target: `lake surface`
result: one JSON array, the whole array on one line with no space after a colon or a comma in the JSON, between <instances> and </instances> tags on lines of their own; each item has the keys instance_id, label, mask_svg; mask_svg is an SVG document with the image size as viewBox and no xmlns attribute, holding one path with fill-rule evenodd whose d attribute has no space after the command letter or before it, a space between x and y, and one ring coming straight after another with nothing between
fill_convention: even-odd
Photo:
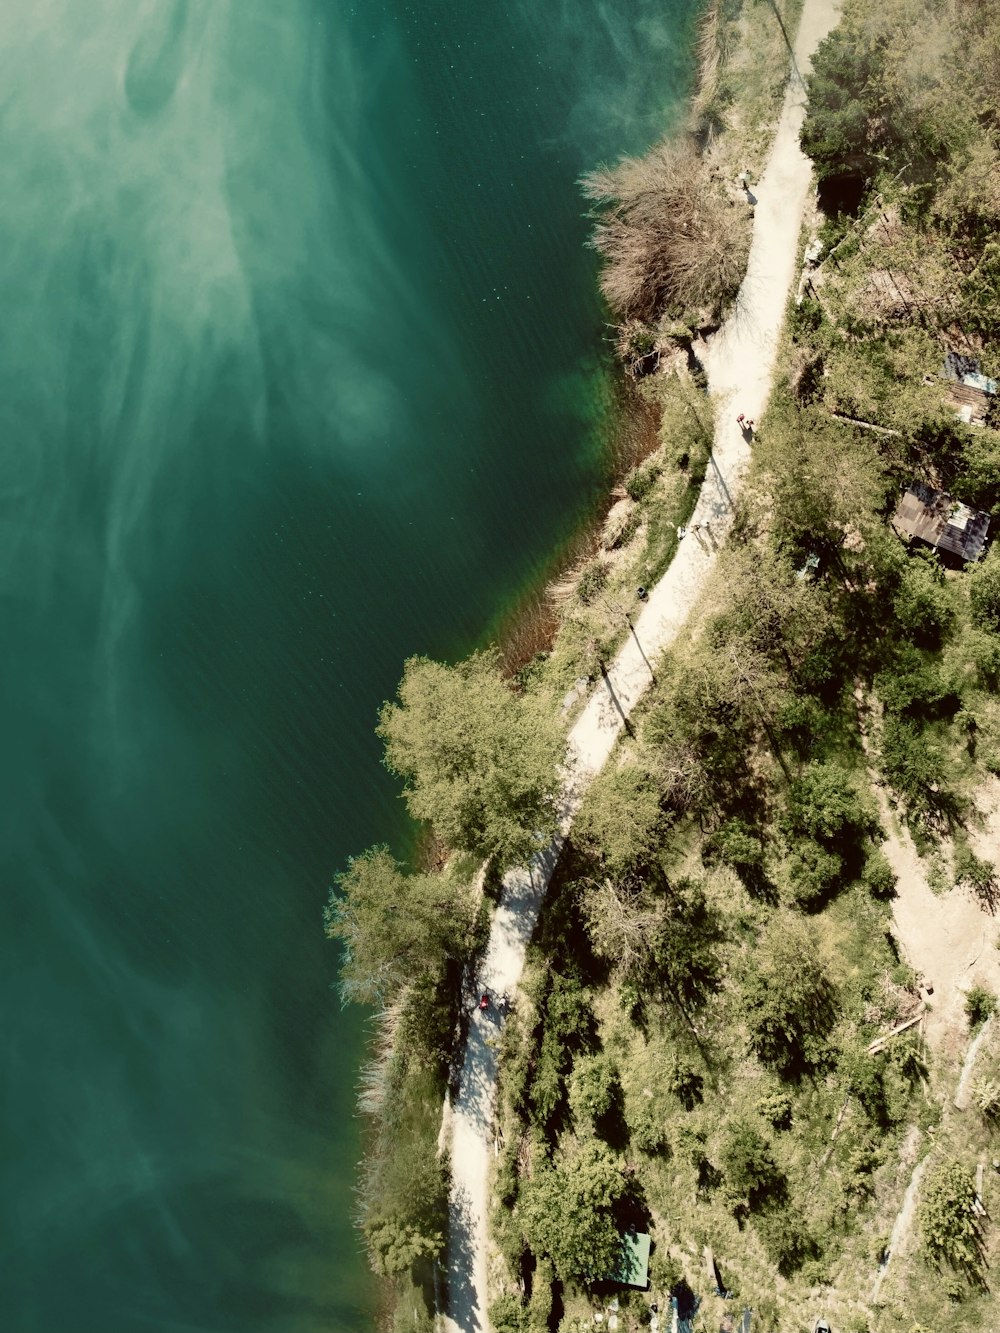
<instances>
[{"instance_id":1,"label":"lake surface","mask_svg":"<svg viewBox=\"0 0 1000 1333\"><path fill-rule=\"evenodd\" d=\"M3 1056L0 1324L5 1333L356 1333L371 1326L375 1299L350 1219L360 1132L352 1111L365 1016L338 1006L335 950L322 936L321 912L332 872L374 840L405 847L410 831L372 730L379 702L393 692L407 654L461 655L536 576L593 505L605 470L608 398L599 305L576 178L586 167L657 138L687 88L692 5L678 0L342 3L310 0L7 0L0 17L0 647Z\"/></svg>"}]
</instances>

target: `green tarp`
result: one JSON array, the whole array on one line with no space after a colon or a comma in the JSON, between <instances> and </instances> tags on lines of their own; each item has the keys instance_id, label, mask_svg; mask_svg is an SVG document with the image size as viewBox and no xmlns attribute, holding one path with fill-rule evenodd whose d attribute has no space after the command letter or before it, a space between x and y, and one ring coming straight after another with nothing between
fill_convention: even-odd
<instances>
[{"instance_id":1,"label":"green tarp","mask_svg":"<svg viewBox=\"0 0 1000 1333\"><path fill-rule=\"evenodd\" d=\"M624 1285L646 1289L648 1285L648 1268L650 1249L650 1236L646 1233L624 1233L623 1238L624 1254L622 1263L614 1275L614 1280Z\"/></svg>"}]
</instances>

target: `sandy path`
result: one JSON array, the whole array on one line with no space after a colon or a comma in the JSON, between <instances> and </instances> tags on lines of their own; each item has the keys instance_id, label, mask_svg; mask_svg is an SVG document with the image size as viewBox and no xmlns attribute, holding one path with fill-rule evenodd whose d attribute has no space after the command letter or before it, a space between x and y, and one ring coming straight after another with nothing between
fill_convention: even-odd
<instances>
[{"instance_id":1,"label":"sandy path","mask_svg":"<svg viewBox=\"0 0 1000 1333\"><path fill-rule=\"evenodd\" d=\"M528 866L508 873L493 924L479 984L496 994L516 989L541 901L583 792L610 755L628 715L650 683L650 664L673 642L705 585L718 549L731 526L731 502L740 490L751 452L734 419L738 411L755 420L763 414L772 381L778 339L795 266L801 221L811 182L810 164L799 149L798 134L804 112L804 95L799 80L791 80L765 173L753 188L758 199L748 269L734 315L708 344L705 360L711 393L720 400L712 464L691 522L707 525L707 538L686 537L635 623L633 632L571 731L560 837ZM489 1176L496 1091L496 1011L476 1012L471 1022L458 1094L450 1115L452 1176L448 1259L449 1315L444 1322L449 1333L487 1333ZM836 25L837 0L805 0L795 51L797 69L806 74L815 45Z\"/></svg>"}]
</instances>

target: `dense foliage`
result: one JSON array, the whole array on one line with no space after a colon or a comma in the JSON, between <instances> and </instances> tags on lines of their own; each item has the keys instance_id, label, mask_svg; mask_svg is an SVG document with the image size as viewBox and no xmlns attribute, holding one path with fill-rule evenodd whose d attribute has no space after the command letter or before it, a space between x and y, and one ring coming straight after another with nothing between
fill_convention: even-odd
<instances>
[{"instance_id":1,"label":"dense foliage","mask_svg":"<svg viewBox=\"0 0 1000 1333\"><path fill-rule=\"evenodd\" d=\"M385 742L387 766L406 780L405 797L413 817L429 821L448 845L484 858L493 858L503 867L526 860L552 836L556 824L555 798L564 743L561 729L549 709L534 698L515 694L501 676L496 653L478 653L452 668L423 658L412 658L406 663L396 703L387 703L381 711L379 733Z\"/></svg>"}]
</instances>

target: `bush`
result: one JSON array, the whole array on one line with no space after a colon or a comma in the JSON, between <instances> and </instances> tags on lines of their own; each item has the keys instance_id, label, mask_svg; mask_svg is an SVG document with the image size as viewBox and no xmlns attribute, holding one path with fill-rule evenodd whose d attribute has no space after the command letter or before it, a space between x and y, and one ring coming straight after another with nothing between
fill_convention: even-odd
<instances>
[{"instance_id":1,"label":"bush","mask_svg":"<svg viewBox=\"0 0 1000 1333\"><path fill-rule=\"evenodd\" d=\"M607 564L599 559L595 559L586 566L580 576L577 587L577 592L580 599L586 606L607 586L609 572Z\"/></svg>"},{"instance_id":2,"label":"bush","mask_svg":"<svg viewBox=\"0 0 1000 1333\"><path fill-rule=\"evenodd\" d=\"M791 1099L787 1093L780 1091L767 1094L759 1099L756 1104L756 1110L763 1120L779 1131L787 1130L791 1127L792 1117L792 1104Z\"/></svg>"},{"instance_id":3,"label":"bush","mask_svg":"<svg viewBox=\"0 0 1000 1333\"><path fill-rule=\"evenodd\" d=\"M967 845L961 844L956 848L955 859L955 884L970 886L977 895L991 903L996 887L996 869L991 863L976 856Z\"/></svg>"},{"instance_id":4,"label":"bush","mask_svg":"<svg viewBox=\"0 0 1000 1333\"><path fill-rule=\"evenodd\" d=\"M872 850L866 859L862 876L862 881L869 893L876 899L885 900L895 896L897 877L883 852L879 849Z\"/></svg>"},{"instance_id":5,"label":"bush","mask_svg":"<svg viewBox=\"0 0 1000 1333\"><path fill-rule=\"evenodd\" d=\"M524 1311L519 1297L512 1293L505 1293L494 1300L489 1307L489 1315L490 1323L495 1333L523 1333L525 1325L523 1321Z\"/></svg>"},{"instance_id":6,"label":"bush","mask_svg":"<svg viewBox=\"0 0 1000 1333\"><path fill-rule=\"evenodd\" d=\"M978 1271L982 1254L980 1237L974 1209L975 1187L972 1172L955 1160L941 1162L930 1172L923 1190L919 1213L919 1222L924 1248L933 1259L942 1260L954 1267L968 1271Z\"/></svg>"},{"instance_id":7,"label":"bush","mask_svg":"<svg viewBox=\"0 0 1000 1333\"><path fill-rule=\"evenodd\" d=\"M629 497L636 503L641 502L652 490L661 474L661 470L658 464L650 463L642 467L633 469L627 476L624 483L624 487Z\"/></svg>"},{"instance_id":8,"label":"bush","mask_svg":"<svg viewBox=\"0 0 1000 1333\"><path fill-rule=\"evenodd\" d=\"M780 1195L784 1188L784 1178L775 1164L770 1145L753 1125L746 1121L738 1121L730 1127L721 1152L721 1162L728 1196L734 1200L745 1200L751 1210L760 1207L768 1196Z\"/></svg>"},{"instance_id":9,"label":"bush","mask_svg":"<svg viewBox=\"0 0 1000 1333\"><path fill-rule=\"evenodd\" d=\"M651 324L665 312L677 316L706 309L715 314L735 295L745 271L750 235L750 219L745 206L733 204L722 181L712 179L708 165L692 148L667 142L655 146L641 159L624 159L613 168L592 172L581 181L585 195L597 205L597 222L591 243L602 257L601 289L611 309L621 322L637 319Z\"/></svg>"},{"instance_id":10,"label":"bush","mask_svg":"<svg viewBox=\"0 0 1000 1333\"><path fill-rule=\"evenodd\" d=\"M969 601L976 624L992 633L1000 632L1000 551L994 546L987 558L969 572Z\"/></svg>"},{"instance_id":11,"label":"bush","mask_svg":"<svg viewBox=\"0 0 1000 1333\"><path fill-rule=\"evenodd\" d=\"M606 1115L621 1095L621 1090L618 1071L614 1063L606 1054L579 1057L575 1062L569 1081L569 1104L577 1125L589 1124Z\"/></svg>"},{"instance_id":12,"label":"bush","mask_svg":"<svg viewBox=\"0 0 1000 1333\"><path fill-rule=\"evenodd\" d=\"M965 1008L971 1031L975 1032L979 1030L987 1020L993 1016L997 1006L997 999L991 992L978 985L971 988L966 997Z\"/></svg>"}]
</instances>

